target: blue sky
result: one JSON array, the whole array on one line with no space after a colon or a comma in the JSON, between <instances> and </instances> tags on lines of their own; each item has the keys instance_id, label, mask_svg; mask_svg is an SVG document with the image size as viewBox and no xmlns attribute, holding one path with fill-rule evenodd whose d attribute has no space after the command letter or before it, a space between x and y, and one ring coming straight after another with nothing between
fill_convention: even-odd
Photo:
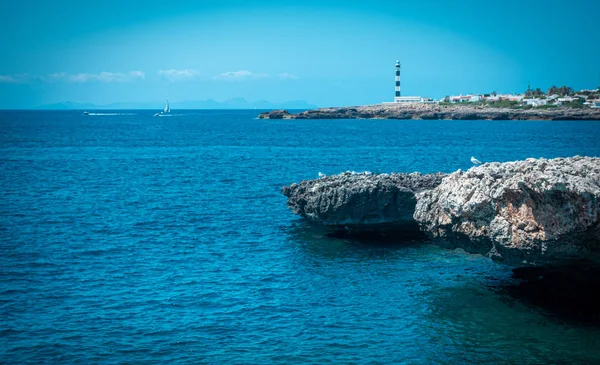
<instances>
[{"instance_id":1,"label":"blue sky","mask_svg":"<svg viewBox=\"0 0 600 365\"><path fill-rule=\"evenodd\" d=\"M284 1L211 1L112 1L59 0L53 1L5 0L0 5L3 20L0 24L0 108L24 108L64 101L104 104L113 102L172 101L215 99L220 101L241 96L251 101L264 99L277 102L300 99L322 106L378 103L393 98L395 60L401 60L403 94L439 97L449 94L476 92L520 92L530 85L544 89L554 85L569 85L576 89L600 87L600 45L597 20L600 14L600 0L557 1L553 0L457 1L351 1Z\"/></svg>"}]
</instances>

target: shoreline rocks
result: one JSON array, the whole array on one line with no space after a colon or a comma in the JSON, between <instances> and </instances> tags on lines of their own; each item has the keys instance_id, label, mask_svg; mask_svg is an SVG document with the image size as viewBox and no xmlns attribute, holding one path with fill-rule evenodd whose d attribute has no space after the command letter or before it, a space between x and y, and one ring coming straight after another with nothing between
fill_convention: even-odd
<instances>
[{"instance_id":1,"label":"shoreline rocks","mask_svg":"<svg viewBox=\"0 0 600 365\"><path fill-rule=\"evenodd\" d=\"M283 187L281 192L288 198L287 205L293 212L311 221L330 226L338 226L352 228L356 230L371 230L382 231L405 225L414 225L413 215L415 211L417 193L437 187L446 175L441 173L435 174L381 174L344 172L338 175L328 176L313 180L309 180Z\"/></svg>"},{"instance_id":2,"label":"shoreline rocks","mask_svg":"<svg viewBox=\"0 0 600 365\"><path fill-rule=\"evenodd\" d=\"M474 105L449 105L427 104L409 104L405 105L389 103L363 106L347 107L335 107L315 109L293 114L285 110L275 110L263 113L258 116L259 119L405 119L428 120L600 120L600 109L584 108L577 109L565 107L560 107L544 109L539 108L523 109L499 108L490 106Z\"/></svg>"},{"instance_id":3,"label":"shoreline rocks","mask_svg":"<svg viewBox=\"0 0 600 365\"><path fill-rule=\"evenodd\" d=\"M502 163L489 163L474 167L465 172L458 171L450 175L437 187L419 195L414 217L424 231L435 241L486 255L494 259L534 263L559 258L576 257L588 251L598 251L600 247L600 158L575 157L573 158L539 159Z\"/></svg>"},{"instance_id":4,"label":"shoreline rocks","mask_svg":"<svg viewBox=\"0 0 600 365\"><path fill-rule=\"evenodd\" d=\"M465 172L459 170L451 174L396 174L346 173L303 182L284 187L281 192L288 198L287 204L293 212L313 222L357 232L375 232L393 235L399 228L420 229L436 243L450 248L462 248L469 252L484 254L492 259L531 264L536 264L573 257L582 257L600 250L600 158L576 157L571 158L539 159L501 163L489 163L474 167Z\"/></svg>"}]
</instances>

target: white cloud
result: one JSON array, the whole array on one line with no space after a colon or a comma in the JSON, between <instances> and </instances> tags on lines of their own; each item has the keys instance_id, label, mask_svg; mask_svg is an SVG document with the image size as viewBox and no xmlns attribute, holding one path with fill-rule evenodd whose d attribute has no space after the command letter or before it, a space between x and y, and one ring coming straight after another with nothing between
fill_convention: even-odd
<instances>
[{"instance_id":1,"label":"white cloud","mask_svg":"<svg viewBox=\"0 0 600 365\"><path fill-rule=\"evenodd\" d=\"M241 70L239 71L230 71L214 76L215 79L230 80L244 80L251 79L266 78L271 77L265 73L256 74L246 70Z\"/></svg>"},{"instance_id":2,"label":"white cloud","mask_svg":"<svg viewBox=\"0 0 600 365\"><path fill-rule=\"evenodd\" d=\"M135 81L141 79L145 79L145 73L141 71L130 71L125 73L117 72L108 72L104 71L99 73L85 73L71 74L63 72L50 74L43 78L44 81L63 81L81 83L89 82L93 81L111 83L117 83Z\"/></svg>"},{"instance_id":3,"label":"white cloud","mask_svg":"<svg viewBox=\"0 0 600 365\"><path fill-rule=\"evenodd\" d=\"M285 73L281 73L277 75L278 78L286 80L294 80L298 79L298 77L294 75L290 74L286 72Z\"/></svg>"},{"instance_id":4,"label":"white cloud","mask_svg":"<svg viewBox=\"0 0 600 365\"><path fill-rule=\"evenodd\" d=\"M73 82L84 82L95 81L111 83L119 82L123 82L134 81L138 79L145 79L145 73L141 71L131 71L126 73L114 72L108 72L104 71L96 74L92 73L83 73L68 75L66 75L66 80Z\"/></svg>"},{"instance_id":5,"label":"white cloud","mask_svg":"<svg viewBox=\"0 0 600 365\"><path fill-rule=\"evenodd\" d=\"M49 74L45 76L38 76L27 74L0 75L0 83L25 83L34 81L51 82L55 82L59 81L83 83L93 81L111 83L127 82L145 79L145 73L141 71L131 71L123 73L119 72L108 72L104 71L99 73L85 73L71 74L63 72Z\"/></svg>"},{"instance_id":6,"label":"white cloud","mask_svg":"<svg viewBox=\"0 0 600 365\"><path fill-rule=\"evenodd\" d=\"M200 77L200 73L196 70L190 69L180 69L182 70L174 69L170 69L166 70L160 70L156 73L160 76L170 81L179 81L196 79Z\"/></svg>"},{"instance_id":7,"label":"white cloud","mask_svg":"<svg viewBox=\"0 0 600 365\"><path fill-rule=\"evenodd\" d=\"M99 73L75 73L75 74L63 72L53 73L40 77L27 74L0 75L0 83L26 83L31 81L58 82L58 81L79 83L94 82L115 83L130 82L138 80L144 80L146 75L143 71L115 72L110 72L104 71ZM234 81L237 80L251 80L269 78L271 77L284 80L296 80L298 77L289 73L282 73L272 76L266 73L256 73L246 70L240 70L238 71L230 71L219 74L213 77L213 79ZM165 69L157 71L157 75L169 81L179 81L199 79L201 76L199 71L192 69Z\"/></svg>"},{"instance_id":8,"label":"white cloud","mask_svg":"<svg viewBox=\"0 0 600 365\"><path fill-rule=\"evenodd\" d=\"M54 81L66 78L67 76L67 74L63 72L59 73L48 74L46 78L43 79L46 81Z\"/></svg>"},{"instance_id":9,"label":"white cloud","mask_svg":"<svg viewBox=\"0 0 600 365\"><path fill-rule=\"evenodd\" d=\"M144 79L145 79L145 73L142 71L131 71L129 72L130 76L139 78Z\"/></svg>"},{"instance_id":10,"label":"white cloud","mask_svg":"<svg viewBox=\"0 0 600 365\"><path fill-rule=\"evenodd\" d=\"M0 75L0 83L24 83L28 82L31 78L31 76L27 74L15 74L11 75Z\"/></svg>"}]
</instances>

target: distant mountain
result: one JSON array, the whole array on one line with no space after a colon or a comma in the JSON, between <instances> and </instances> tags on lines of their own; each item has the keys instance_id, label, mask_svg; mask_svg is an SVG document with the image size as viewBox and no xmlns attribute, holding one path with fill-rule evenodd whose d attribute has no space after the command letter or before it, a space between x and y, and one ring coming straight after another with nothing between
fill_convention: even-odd
<instances>
[{"instance_id":1,"label":"distant mountain","mask_svg":"<svg viewBox=\"0 0 600 365\"><path fill-rule=\"evenodd\" d=\"M313 109L318 106L303 100L297 100L275 103L264 100L250 102L240 97L221 102L210 99L202 101L192 101L170 102L171 110L184 109ZM64 102L42 105L36 108L42 110L107 110L130 109L162 109L164 101L159 102L119 102L102 105L97 105L89 103Z\"/></svg>"},{"instance_id":2,"label":"distant mountain","mask_svg":"<svg viewBox=\"0 0 600 365\"><path fill-rule=\"evenodd\" d=\"M97 107L93 104L87 103L62 102L61 102L59 103L49 104L38 107L35 109L56 110L62 110L83 109L93 109Z\"/></svg>"}]
</instances>

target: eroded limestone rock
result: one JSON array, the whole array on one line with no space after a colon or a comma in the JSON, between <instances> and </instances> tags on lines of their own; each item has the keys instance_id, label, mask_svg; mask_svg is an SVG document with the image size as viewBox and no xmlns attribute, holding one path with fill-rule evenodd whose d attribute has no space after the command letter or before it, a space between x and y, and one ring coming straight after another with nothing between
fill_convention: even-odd
<instances>
[{"instance_id":1,"label":"eroded limestone rock","mask_svg":"<svg viewBox=\"0 0 600 365\"><path fill-rule=\"evenodd\" d=\"M355 173L347 172L341 174L310 180L284 187L281 192L288 197L287 205L294 213L302 216L311 221L334 226L358 226L383 225L389 227L395 225L414 224L413 216L416 203L415 194L436 187L446 174L387 174Z\"/></svg>"},{"instance_id":2,"label":"eroded limestone rock","mask_svg":"<svg viewBox=\"0 0 600 365\"><path fill-rule=\"evenodd\" d=\"M418 193L414 217L419 223L421 228L435 240L446 245L465 248L469 251L485 254L492 258L516 260L520 262L536 262L579 255L600 249L600 158L576 157L571 158L539 159L502 163L489 163L472 168L465 172L460 170L446 177L442 183L434 189Z\"/></svg>"}]
</instances>

